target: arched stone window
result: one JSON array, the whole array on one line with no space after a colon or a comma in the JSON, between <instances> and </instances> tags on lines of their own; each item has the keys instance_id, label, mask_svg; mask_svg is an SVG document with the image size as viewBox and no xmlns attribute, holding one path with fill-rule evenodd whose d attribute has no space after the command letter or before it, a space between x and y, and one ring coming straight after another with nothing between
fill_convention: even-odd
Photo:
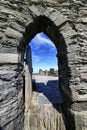
<instances>
[{"instance_id":1,"label":"arched stone window","mask_svg":"<svg viewBox=\"0 0 87 130\"><path fill-rule=\"evenodd\" d=\"M37 33L43 32L48 35L55 45L56 49L57 49L58 53L57 57L59 61L58 64L59 62L59 73L60 87L64 89L67 87L67 89L69 85L69 81L71 74L70 67L68 65L69 60L68 57L67 44L69 44L65 42L67 42L64 37L62 33L60 33L60 31L58 27L56 26L54 22L45 16L38 16L38 17L34 19L34 21L29 24L26 28L25 32L18 48L19 53L21 58L19 59L19 63L20 61L22 65L23 63L23 57L24 51L29 42L32 40ZM67 31L69 27L71 29L68 23L66 22L64 26L66 28L67 25ZM60 86L62 85L63 87Z\"/></svg>"},{"instance_id":2,"label":"arched stone window","mask_svg":"<svg viewBox=\"0 0 87 130\"><path fill-rule=\"evenodd\" d=\"M73 30L71 26L72 24L64 18L62 22L61 19L61 14L56 20L51 17L49 18L45 16L39 15L41 16L36 17L26 28L25 32L18 48L19 56L19 61L22 65L23 63L24 49L25 49L29 42L33 39L35 35L41 32L43 32L47 35L48 35L55 45L56 48L58 52L57 56L58 60L59 74L59 88L61 89L65 104L68 104L68 108L70 107L74 97L73 93L73 89L70 87L74 85L73 84L72 79L78 75L74 75L72 67L73 67L73 61L75 64L75 54L73 52L73 48L72 44L76 42L75 36L76 34L74 30ZM31 99L31 97L28 92L29 100ZM28 89L29 92L32 91L32 86L29 91ZM30 104L28 102L27 107L29 107ZM70 126L71 127L72 125L72 120ZM54 15L55 15L55 13L51 14ZM29 79L31 80L31 76ZM73 125L72 129L74 127ZM29 83L30 85L30 82Z\"/></svg>"}]
</instances>

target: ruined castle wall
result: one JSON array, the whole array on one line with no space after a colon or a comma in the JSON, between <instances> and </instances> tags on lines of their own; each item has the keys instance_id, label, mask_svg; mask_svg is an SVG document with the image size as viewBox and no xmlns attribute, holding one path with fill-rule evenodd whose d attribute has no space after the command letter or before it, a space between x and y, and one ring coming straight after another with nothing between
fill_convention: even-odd
<instances>
[{"instance_id":1,"label":"ruined castle wall","mask_svg":"<svg viewBox=\"0 0 87 130\"><path fill-rule=\"evenodd\" d=\"M23 126L23 120L24 116L23 113L24 109L23 92L23 63L21 59L21 56L26 45L24 45L21 43L27 44L26 39L22 38L26 28L35 18L41 15L44 15L53 21L56 26L62 35L61 34L61 38L56 39L58 38L52 34L53 39L55 39L55 44L58 39L61 45L57 45L59 53L58 55L59 63L59 67L60 85L65 101L65 108L68 109L67 111L72 119L71 123L74 122L74 126L75 130L87 130L87 2L84 0L80 1L70 0L65 1L63 0L41 0L43 1L37 0L29 0L31 1L25 0L26 1L18 0L13 1L11 0L1 0L0 3L0 126L6 129L13 130L17 129L18 130L22 130ZM19 49L19 53L17 50L20 43L23 49ZM54 32L55 34L55 29L52 28L48 29ZM66 58L68 63L66 65ZM64 49L62 48L66 48L66 52ZM69 117L68 115L65 116ZM30 37L33 38L33 36ZM65 46L62 45L67 45Z\"/></svg>"},{"instance_id":2,"label":"ruined castle wall","mask_svg":"<svg viewBox=\"0 0 87 130\"><path fill-rule=\"evenodd\" d=\"M21 71L21 67L19 67L18 60L17 45L18 47L19 41L22 36L23 29L22 24L20 21L22 21L20 17L20 12L19 14L16 8L19 7L15 2L14 4L10 1L0 1L0 126L4 128L2 129L9 130L13 130L18 129L16 130L21 130L23 129L24 115L24 110L23 85L23 80Z\"/></svg>"}]
</instances>

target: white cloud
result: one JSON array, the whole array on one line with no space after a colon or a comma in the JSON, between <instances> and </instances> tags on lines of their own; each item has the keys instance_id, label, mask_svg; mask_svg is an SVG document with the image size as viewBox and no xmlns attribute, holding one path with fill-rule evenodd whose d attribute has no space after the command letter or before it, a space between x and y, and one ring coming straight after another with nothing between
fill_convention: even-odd
<instances>
[{"instance_id":1,"label":"white cloud","mask_svg":"<svg viewBox=\"0 0 87 130\"><path fill-rule=\"evenodd\" d=\"M40 44L45 44L46 45L47 44L51 46L55 46L53 42L48 38L46 36L45 37L43 33L39 33L41 34L37 34L37 40L40 41L38 40L44 41Z\"/></svg>"},{"instance_id":2,"label":"white cloud","mask_svg":"<svg viewBox=\"0 0 87 130\"><path fill-rule=\"evenodd\" d=\"M33 46L37 49L42 45L47 46L48 45L50 47L55 47L54 43L43 33L41 33L37 34L34 38L33 40L32 38L31 44L31 46L33 42Z\"/></svg>"},{"instance_id":3,"label":"white cloud","mask_svg":"<svg viewBox=\"0 0 87 130\"><path fill-rule=\"evenodd\" d=\"M40 57L35 55L32 55L32 58L34 62L39 62L40 61Z\"/></svg>"}]
</instances>

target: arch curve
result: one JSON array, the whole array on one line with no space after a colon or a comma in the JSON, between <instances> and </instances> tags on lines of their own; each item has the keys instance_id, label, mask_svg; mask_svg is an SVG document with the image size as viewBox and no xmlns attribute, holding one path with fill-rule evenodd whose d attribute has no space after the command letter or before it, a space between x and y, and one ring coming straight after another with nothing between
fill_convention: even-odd
<instances>
[{"instance_id":1,"label":"arch curve","mask_svg":"<svg viewBox=\"0 0 87 130\"><path fill-rule=\"evenodd\" d=\"M47 35L49 36L49 37L53 42L54 43L58 53L57 56L59 67L58 65L59 69L59 78L61 82L60 81L60 86L64 86L60 88L63 88L67 96L67 93L65 89L67 87L68 89L69 85L69 81L71 77L71 71L69 65L68 67L68 63L70 59L68 59L68 53L67 49L68 47L67 38L68 36L62 32L60 32L58 28L51 19L45 16L39 16L32 21L34 22L32 22L27 26L20 43L18 48L19 56L20 54L19 63L20 61L23 65L23 57L25 48L34 37L37 33L43 32ZM70 94L68 96L72 97L71 92L71 91L69 88ZM72 35L68 34L70 38ZM70 27L69 25L68 27Z\"/></svg>"},{"instance_id":2,"label":"arch curve","mask_svg":"<svg viewBox=\"0 0 87 130\"><path fill-rule=\"evenodd\" d=\"M32 39L37 33L43 32L49 36L50 38L54 43L57 48L56 40L56 38L59 42L58 37L60 37L60 34L57 27L48 17L44 16L40 16L38 17L37 18L33 20L33 22L29 24L26 28L25 33L24 31L23 37L21 41L19 46L19 50L23 51L26 46Z\"/></svg>"},{"instance_id":3,"label":"arch curve","mask_svg":"<svg viewBox=\"0 0 87 130\"><path fill-rule=\"evenodd\" d=\"M53 42L54 43L58 53L57 56L58 61L59 73L60 85L64 93L71 101L75 99L76 100L74 97L74 95L72 96L73 93L71 92L73 91L71 87L71 85L74 83L71 83L71 78L78 76L73 73L73 71L72 67L76 68L75 67L75 63L73 67L73 65L76 61L75 60L75 53L74 53L73 46L71 45L76 44L76 36L77 34L75 30L73 30L71 23L69 23L67 19L59 12L54 10L52 10L52 13L47 13L46 15L40 13L39 17L37 14L36 16L31 23L27 25L25 31L21 40L18 47L19 59L19 64L23 65L23 59L25 47L27 46L37 33L44 32ZM58 15L59 13L59 18L58 20L58 16L56 16L55 15L55 14ZM48 9L48 11L46 10L48 12L50 11ZM56 18L53 18L54 15L55 17Z\"/></svg>"},{"instance_id":4,"label":"arch curve","mask_svg":"<svg viewBox=\"0 0 87 130\"><path fill-rule=\"evenodd\" d=\"M44 32L53 42L54 43L58 53L57 55L59 71L59 86L62 92L64 99L64 103L65 101L67 105L68 103L68 108L70 107L73 100L72 89L70 85L72 85L71 79L75 76L72 69L71 69L73 65L73 61L75 64L75 54L73 52L72 44L76 42L75 39L76 32L72 29L71 25L67 22L66 21L62 23L61 20L59 20L60 22L58 24L61 22L60 26L58 26L57 25L58 20L59 19L51 21L52 17L50 16L48 17L44 15L40 15L37 17L27 26L20 43L18 48L19 56L19 63L23 64L23 60L24 50L25 48L30 42L34 37L37 34L41 32Z\"/></svg>"}]
</instances>

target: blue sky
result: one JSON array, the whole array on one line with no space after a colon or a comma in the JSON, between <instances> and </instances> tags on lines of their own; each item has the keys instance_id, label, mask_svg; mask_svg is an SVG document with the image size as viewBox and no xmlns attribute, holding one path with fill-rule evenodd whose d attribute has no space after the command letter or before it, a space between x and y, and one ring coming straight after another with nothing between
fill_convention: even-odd
<instances>
[{"instance_id":1,"label":"blue sky","mask_svg":"<svg viewBox=\"0 0 87 130\"><path fill-rule=\"evenodd\" d=\"M33 71L34 73L38 73L39 71L39 69L48 70L51 68L55 68L56 70L58 69L57 64L57 60L56 56L57 52L56 48L54 44L49 38L49 37L42 32L38 34L31 40L30 44L32 52L32 59Z\"/></svg>"}]
</instances>

